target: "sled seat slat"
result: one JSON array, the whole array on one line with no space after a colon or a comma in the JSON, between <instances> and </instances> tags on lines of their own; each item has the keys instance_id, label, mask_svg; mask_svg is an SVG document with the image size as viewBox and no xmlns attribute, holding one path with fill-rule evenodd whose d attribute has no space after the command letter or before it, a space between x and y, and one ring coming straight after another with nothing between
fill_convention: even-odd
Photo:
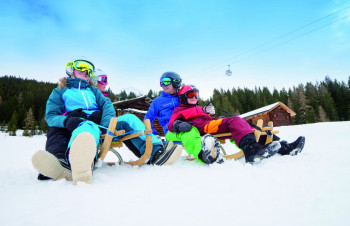
<instances>
[{"instance_id":1,"label":"sled seat slat","mask_svg":"<svg viewBox=\"0 0 350 226\"><path fill-rule=\"evenodd\" d=\"M98 155L98 159L104 160L109 150L114 150L113 153L118 152L112 148L114 148L118 147L119 148L123 147L123 141L135 138L144 135L140 132L137 133L128 135L127 135L123 137L117 141L113 141L113 136L109 134L105 134L101 135L100 139L104 140L103 141L102 145L100 145L100 151ZM143 164L150 159L152 153L153 145L152 140L152 136L148 136L146 138L146 148L144 154L137 160L136 161L124 162L126 164L134 166L136 165L139 166ZM110 120L110 123L108 129L110 131L115 131L114 135L116 136L125 134L125 130L116 131L117 120L116 116ZM149 118L148 119L144 121L145 127L144 134L149 135L153 132L152 131ZM115 165L115 163L108 163L108 165ZM117 158L121 158L120 154Z\"/></svg>"}]
</instances>

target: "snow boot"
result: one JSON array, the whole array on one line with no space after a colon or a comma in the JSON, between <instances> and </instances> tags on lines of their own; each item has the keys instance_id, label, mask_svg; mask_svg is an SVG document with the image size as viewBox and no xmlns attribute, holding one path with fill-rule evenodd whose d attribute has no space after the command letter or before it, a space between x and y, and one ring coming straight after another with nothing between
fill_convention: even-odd
<instances>
[{"instance_id":1,"label":"snow boot","mask_svg":"<svg viewBox=\"0 0 350 226\"><path fill-rule=\"evenodd\" d=\"M170 141L166 143L163 149L158 150L154 155L151 163L154 165L170 165L174 163L181 155L183 149L182 145L178 145L173 143L173 141Z\"/></svg>"},{"instance_id":2,"label":"snow boot","mask_svg":"<svg viewBox=\"0 0 350 226\"><path fill-rule=\"evenodd\" d=\"M280 142L281 146L280 150L278 152L279 154L284 155L292 155L292 156L296 155L301 152L304 146L305 142L305 137L303 136L299 136L298 139L291 143L286 143L288 142L284 140Z\"/></svg>"},{"instance_id":3,"label":"snow boot","mask_svg":"<svg viewBox=\"0 0 350 226\"><path fill-rule=\"evenodd\" d=\"M70 170L63 167L55 156L49 152L40 150L41 151L36 152L32 157L32 163L35 169L42 175L55 180L65 179L69 181L73 180L72 179L72 175Z\"/></svg>"},{"instance_id":4,"label":"snow boot","mask_svg":"<svg viewBox=\"0 0 350 226\"><path fill-rule=\"evenodd\" d=\"M281 147L280 142L276 141L274 141L268 144L264 145L258 144L256 141L254 134L249 134L247 135L241 139L239 147L243 150L244 154L245 154L246 162L254 164L254 163L258 163L263 159L269 158L270 157L276 154L280 148Z\"/></svg>"},{"instance_id":5,"label":"snow boot","mask_svg":"<svg viewBox=\"0 0 350 226\"><path fill-rule=\"evenodd\" d=\"M95 138L89 133L85 132L76 136L72 143L70 148L69 159L72 171L73 182L75 185L79 181L87 183L92 183L92 173L93 161L96 155L97 149Z\"/></svg>"},{"instance_id":6,"label":"snow boot","mask_svg":"<svg viewBox=\"0 0 350 226\"><path fill-rule=\"evenodd\" d=\"M220 144L216 138L212 135L210 134L206 134L201 138L202 144L202 149L199 154L198 157L205 163L210 164L214 163L218 159L220 152ZM222 158L220 158L221 160L222 160ZM220 162L221 163L222 161L220 161Z\"/></svg>"}]
</instances>

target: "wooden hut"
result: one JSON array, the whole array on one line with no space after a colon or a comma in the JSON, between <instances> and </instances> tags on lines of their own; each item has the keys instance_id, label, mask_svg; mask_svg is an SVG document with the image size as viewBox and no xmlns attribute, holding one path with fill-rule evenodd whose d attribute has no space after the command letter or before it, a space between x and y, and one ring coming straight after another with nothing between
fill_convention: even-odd
<instances>
[{"instance_id":1,"label":"wooden hut","mask_svg":"<svg viewBox=\"0 0 350 226\"><path fill-rule=\"evenodd\" d=\"M272 121L274 126L285 126L292 125L291 117L295 116L296 114L294 111L289 108L284 104L280 102L278 102L258 109L243 114L239 116L243 118L247 121L256 124L259 119L261 119L265 122L263 126L267 126L268 121Z\"/></svg>"},{"instance_id":2,"label":"wooden hut","mask_svg":"<svg viewBox=\"0 0 350 226\"><path fill-rule=\"evenodd\" d=\"M118 116L130 113L136 115L142 122L144 118L144 117L147 112L149 107L153 100L152 100L146 96L143 96L139 97L127 100L119 101L112 103L116 111L117 115ZM157 119L153 122L153 125L155 129L160 136L165 136L162 128L159 123Z\"/></svg>"}]
</instances>

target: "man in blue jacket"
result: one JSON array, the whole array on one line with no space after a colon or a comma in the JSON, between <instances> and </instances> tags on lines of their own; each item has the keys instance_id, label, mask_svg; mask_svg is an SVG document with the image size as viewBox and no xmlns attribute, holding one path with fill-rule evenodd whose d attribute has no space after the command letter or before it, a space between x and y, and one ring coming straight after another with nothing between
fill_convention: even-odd
<instances>
[{"instance_id":1,"label":"man in blue jacket","mask_svg":"<svg viewBox=\"0 0 350 226\"><path fill-rule=\"evenodd\" d=\"M216 149L215 153L213 151L219 144L217 140L211 135L202 138L199 132L195 127L185 128L179 127L176 133L168 131L168 124L170 120L172 114L174 110L179 104L179 98L178 93L180 89L182 81L181 76L174 72L164 72L160 79L160 85L163 90L160 96L154 99L144 119L150 119L152 127L153 133L157 135L157 133L153 126L153 122L157 117L159 122L162 127L167 140L176 141L181 141L185 148L188 153L193 155L198 160L205 163L210 164L216 161L220 149ZM212 162L204 161L199 157L199 153L203 153L202 156L209 157L209 155L216 155ZM213 109L205 109L207 113L216 114L212 111L216 111L212 108ZM204 146L203 143L212 144Z\"/></svg>"}]
</instances>

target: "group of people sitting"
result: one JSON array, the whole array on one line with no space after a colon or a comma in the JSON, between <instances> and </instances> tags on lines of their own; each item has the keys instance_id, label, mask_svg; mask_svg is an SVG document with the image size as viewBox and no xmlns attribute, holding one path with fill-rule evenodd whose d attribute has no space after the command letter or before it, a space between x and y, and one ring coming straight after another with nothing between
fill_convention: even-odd
<instances>
[{"instance_id":1,"label":"group of people sitting","mask_svg":"<svg viewBox=\"0 0 350 226\"><path fill-rule=\"evenodd\" d=\"M106 132L111 118L116 117L116 113L110 100L107 96L106 87L108 83L108 75L101 70L97 68L88 60L78 59L66 64L67 77L60 79L58 88L53 90L47 102L45 118L50 128L47 134L46 150L34 153L32 160L33 167L39 172L38 180L52 179L57 180L63 179L71 180L76 184L80 182L92 183L92 172L97 158L100 135ZM275 134L273 142L266 145L256 141L251 126L243 119L237 116L224 118L216 118L210 117L216 112L212 104L202 107L198 106L199 90L193 85L184 85L181 78L176 72L165 72L160 79L160 85L163 90L160 96L154 99L144 119L150 119L153 131L152 138L153 147L151 157L146 164L161 165L169 165L175 162L180 156L184 147L186 151L194 156L197 160L206 164L211 164L215 162L220 162L220 144L212 134L225 133L231 133L231 141L244 151L246 162L255 163L279 153L283 155L295 155L302 151L305 141L305 137L300 137L292 143L281 141ZM116 130L124 130L128 133L145 128L143 122L133 114L126 114L118 117ZM141 157L145 152L146 144L146 135L123 141L123 142L137 157ZM156 117L164 131L166 141L159 140L152 124Z\"/></svg>"}]
</instances>

